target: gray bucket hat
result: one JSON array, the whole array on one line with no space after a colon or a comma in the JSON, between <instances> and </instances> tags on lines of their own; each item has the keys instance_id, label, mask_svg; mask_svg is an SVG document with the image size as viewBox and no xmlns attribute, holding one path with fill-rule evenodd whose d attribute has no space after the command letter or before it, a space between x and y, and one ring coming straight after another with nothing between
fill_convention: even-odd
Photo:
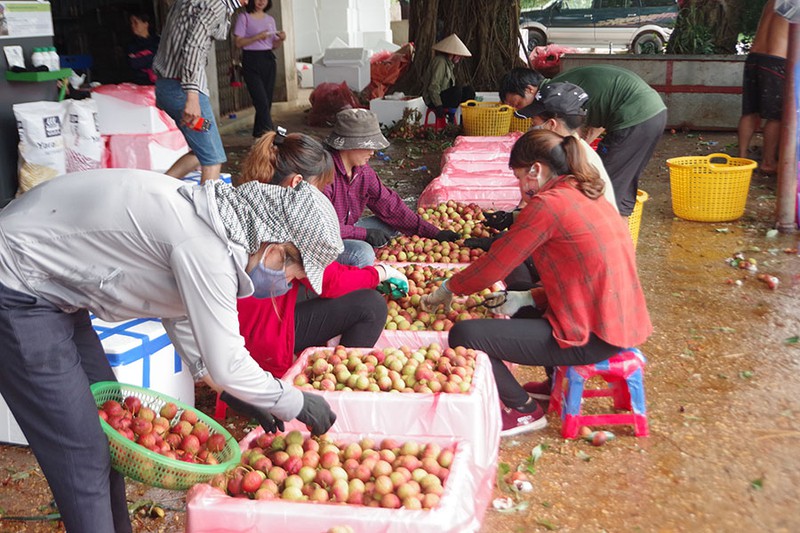
<instances>
[{"instance_id":1,"label":"gray bucket hat","mask_svg":"<svg viewBox=\"0 0 800 533\"><path fill-rule=\"evenodd\" d=\"M336 150L352 150L357 149L376 150L385 148L389 146L389 141L382 135L377 115L369 110L360 108L358 109L347 109L337 113L336 122L331 133L325 141L327 145Z\"/></svg>"}]
</instances>

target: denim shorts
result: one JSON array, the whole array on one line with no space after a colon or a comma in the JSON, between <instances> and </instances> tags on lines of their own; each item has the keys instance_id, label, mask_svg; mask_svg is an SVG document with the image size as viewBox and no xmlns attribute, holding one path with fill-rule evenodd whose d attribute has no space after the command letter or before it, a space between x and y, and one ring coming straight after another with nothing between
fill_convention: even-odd
<instances>
[{"instance_id":1,"label":"denim shorts","mask_svg":"<svg viewBox=\"0 0 800 533\"><path fill-rule=\"evenodd\" d=\"M183 116L186 100L186 95L178 79L157 78L155 85L156 103L157 107L163 110L173 119L185 138L187 143L197 157L202 167L224 163L227 159L208 96L199 92L199 100L202 117L210 123L210 128L204 132L194 130L183 124Z\"/></svg>"}]
</instances>

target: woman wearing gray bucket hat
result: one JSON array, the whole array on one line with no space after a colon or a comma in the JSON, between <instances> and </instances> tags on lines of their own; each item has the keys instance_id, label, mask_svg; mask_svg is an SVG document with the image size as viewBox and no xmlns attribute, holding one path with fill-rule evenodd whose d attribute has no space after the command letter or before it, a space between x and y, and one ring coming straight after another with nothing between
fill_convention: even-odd
<instances>
[{"instance_id":1,"label":"woman wearing gray bucket hat","mask_svg":"<svg viewBox=\"0 0 800 533\"><path fill-rule=\"evenodd\" d=\"M456 108L463 102L475 98L475 91L470 85L457 85L454 70L456 65L465 57L469 57L473 55L456 34L452 34L435 44L432 48L436 53L427 68L423 77L423 99L428 107L435 110L437 117L443 117L448 114L453 115L449 110ZM455 116L450 116L451 122Z\"/></svg>"},{"instance_id":2,"label":"woman wearing gray bucket hat","mask_svg":"<svg viewBox=\"0 0 800 533\"><path fill-rule=\"evenodd\" d=\"M125 169L102 169L63 175L32 189L0 210L0 343L3 347L0 390L38 460L52 490L67 531L131 531L123 476L112 469L108 443L101 428L90 384L116 380L90 319L90 312L109 322L141 317L160 317L176 350L193 375L216 390L225 391L249 406L268 432L295 418L309 426L313 434L325 433L336 419L325 400L283 383L263 371L249 355L238 329L237 297L266 294L288 281L285 273L260 259L264 244L290 242L299 250L302 266L291 270L291 277L307 276L313 287L321 287L323 269L343 251L335 212L321 192L305 182L292 189L252 182L235 188L216 179L194 187L154 172Z\"/></svg>"},{"instance_id":3,"label":"woman wearing gray bucket hat","mask_svg":"<svg viewBox=\"0 0 800 533\"><path fill-rule=\"evenodd\" d=\"M372 264L375 259L374 248L385 244L396 234L414 235L450 241L460 238L456 232L439 229L423 219L406 205L395 191L385 186L368 162L375 151L389 147L389 142L382 134L377 117L373 112L365 109L348 109L338 112L333 130L325 142L331 150L335 167L334 181L324 189L324 194L331 200L338 217L346 251L336 260L344 264L361 267ZM370 209L375 215L362 220L361 216L366 209Z\"/></svg>"}]
</instances>

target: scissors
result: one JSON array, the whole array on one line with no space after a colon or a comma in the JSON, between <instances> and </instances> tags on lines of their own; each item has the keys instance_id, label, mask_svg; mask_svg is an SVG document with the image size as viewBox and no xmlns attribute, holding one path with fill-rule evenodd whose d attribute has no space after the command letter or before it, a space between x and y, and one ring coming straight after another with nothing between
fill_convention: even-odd
<instances>
[{"instance_id":1,"label":"scissors","mask_svg":"<svg viewBox=\"0 0 800 533\"><path fill-rule=\"evenodd\" d=\"M466 306L466 309L471 309L477 307L482 306L488 309L493 309L498 308L505 304L507 300L507 290L503 289L505 290L496 291L493 296L487 297L483 301L473 304Z\"/></svg>"}]
</instances>

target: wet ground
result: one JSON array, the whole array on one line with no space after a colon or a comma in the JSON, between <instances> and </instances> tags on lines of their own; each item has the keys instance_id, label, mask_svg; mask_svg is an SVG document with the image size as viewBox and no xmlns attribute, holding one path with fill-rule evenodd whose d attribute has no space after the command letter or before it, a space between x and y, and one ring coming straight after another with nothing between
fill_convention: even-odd
<instances>
[{"instance_id":1,"label":"wet ground","mask_svg":"<svg viewBox=\"0 0 800 533\"><path fill-rule=\"evenodd\" d=\"M601 447L560 438L560 420L551 414L546 430L502 441L500 461L515 470L539 444L543 450L532 475L533 491L517 497L515 509L505 513L488 510L482 532L573 531L800 531L800 461L796 443L800 433L800 343L800 311L797 304L800 291L800 261L797 235L773 235L775 179L753 176L745 216L732 223L699 223L677 219L672 213L668 171L664 161L671 157L725 151L735 155L736 136L730 133L666 132L639 186L651 196L644 206L637 252L639 270L655 332L642 349L648 359L645 378L650 438L636 438L628 427L608 427L617 437ZM39 517L49 512L49 490L26 448L0 447L0 506L7 515ZM391 160L374 163L382 178L412 204L427 182L438 173L438 159L446 140L421 143L396 142L386 151ZM152 501L167 509L165 518L135 518L134 531L182 531L185 518L183 493L149 490L132 482L129 486L130 501ZM246 126L231 122L224 139L230 155L229 171L235 169L251 142ZM725 260L738 252L757 261L759 272L776 276L781 282L774 291L752 273L729 266ZM321 137L329 130L303 126L303 107L276 111L276 123ZM27 522L0 520L0 531L58 531L58 525L47 521ZM543 377L538 369L519 370L520 381ZM209 396L198 389L198 405L206 409L214 408ZM585 408L594 412L603 400L592 400ZM510 495L497 488L495 497Z\"/></svg>"}]
</instances>

